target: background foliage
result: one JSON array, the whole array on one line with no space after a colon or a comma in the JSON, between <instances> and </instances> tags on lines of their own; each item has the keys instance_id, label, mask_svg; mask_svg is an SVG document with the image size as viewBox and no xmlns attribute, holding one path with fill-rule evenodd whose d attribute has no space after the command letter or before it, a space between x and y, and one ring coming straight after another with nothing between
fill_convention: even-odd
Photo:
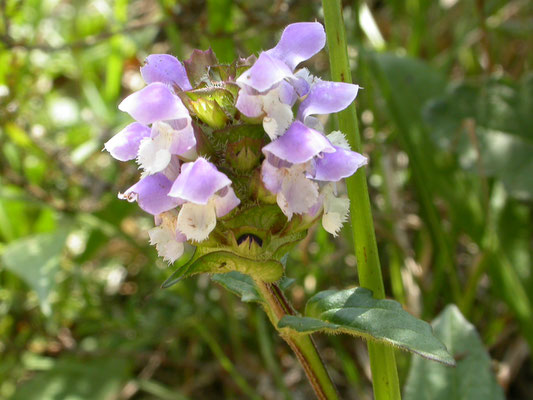
<instances>
[{"instance_id":1,"label":"background foliage","mask_svg":"<svg viewBox=\"0 0 533 400\"><path fill-rule=\"evenodd\" d=\"M149 53L172 53L182 60L194 49L212 46L221 62L272 47L287 23L321 19L320 1L270 1L72 0L0 0L0 399L166 399L228 398L303 399L312 395L298 364L256 305L242 302L205 276L192 278L164 291L159 286L174 270L156 258L156 250L147 245L147 229L153 222L136 207L115 197L137 179L135 165L112 162L102 144L130 120L115 108L122 98L143 86L138 66ZM459 362L455 371L398 352L400 375L407 399L487 399L486 386L495 399L503 397L495 378L509 399L526 399L533 391L533 278L531 274L533 171L533 94L532 53L533 4L526 0L354 1L343 4L355 82L364 87L357 100L366 153L371 159L368 174L387 292L413 314L431 322L435 317L434 330ZM356 263L347 227L335 241L319 227L314 230L288 258L287 273L296 280L288 292L299 310L315 291L357 284ZM370 398L369 365L363 342L349 337L317 337L343 398ZM327 54L323 51L307 64L313 73L327 77ZM451 378L459 386L451 394L442 390Z\"/></svg>"}]
</instances>

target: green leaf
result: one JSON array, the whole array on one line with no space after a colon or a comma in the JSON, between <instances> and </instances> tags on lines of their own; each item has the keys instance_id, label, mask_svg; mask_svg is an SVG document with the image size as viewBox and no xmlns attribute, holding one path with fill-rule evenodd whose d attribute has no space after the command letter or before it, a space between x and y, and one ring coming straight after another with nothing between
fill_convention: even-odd
<instances>
[{"instance_id":1,"label":"green leaf","mask_svg":"<svg viewBox=\"0 0 533 400\"><path fill-rule=\"evenodd\" d=\"M330 290L321 292L311 298L306 305L306 317L290 316L283 317L278 324L278 328L289 328L301 333L312 333L318 331L329 333L345 333L362 337L368 340L376 340L413 352L431 360L454 366L454 360L448 353L445 347L433 334L429 324L414 317L402 309L398 302L390 300L378 300L373 298L370 290L363 288L355 288L340 291Z\"/></svg>"},{"instance_id":2,"label":"green leaf","mask_svg":"<svg viewBox=\"0 0 533 400\"><path fill-rule=\"evenodd\" d=\"M249 276L236 271L234 271L224 274L219 274L211 276L211 280L219 284L229 291L240 297L243 302L261 302L262 300L260 295L257 290L253 279Z\"/></svg>"},{"instance_id":3,"label":"green leaf","mask_svg":"<svg viewBox=\"0 0 533 400\"><path fill-rule=\"evenodd\" d=\"M267 282L274 282L280 279L283 274L283 266L280 262L273 260L267 260L263 261L246 258L227 251L219 251L211 249L201 248L197 248L195 253L191 260L177 270L163 283L162 287L167 288L190 276L202 273L221 274L236 271Z\"/></svg>"},{"instance_id":4,"label":"green leaf","mask_svg":"<svg viewBox=\"0 0 533 400\"><path fill-rule=\"evenodd\" d=\"M20 386L13 395L12 400L56 400L60 399L77 400L99 400L116 398L122 388L127 376L127 365L125 361L115 357L107 359L84 360L71 358L60 359L51 370L37 374L34 378Z\"/></svg>"},{"instance_id":5,"label":"green leaf","mask_svg":"<svg viewBox=\"0 0 533 400\"><path fill-rule=\"evenodd\" d=\"M411 367L404 391L404 400L446 400L450 399L459 400L497 400L504 399L503 391L497 383L491 370L491 360L474 326L466 320L455 305L449 305L432 323L435 334L447 347L457 360L456 368L452 369L418 358L413 358Z\"/></svg>"},{"instance_id":6,"label":"green leaf","mask_svg":"<svg viewBox=\"0 0 533 400\"><path fill-rule=\"evenodd\" d=\"M53 290L55 285L55 276L59 266L60 256L66 240L67 234L67 230L60 230L52 234L42 234L24 238L15 241L6 246L2 255L3 264L12 272L22 279L37 293L43 313L47 315L51 314L51 307L48 299L49 295Z\"/></svg>"},{"instance_id":7,"label":"green leaf","mask_svg":"<svg viewBox=\"0 0 533 400\"><path fill-rule=\"evenodd\" d=\"M378 70L372 72L376 74L382 74L378 82L382 90L387 92L387 101L391 102L395 109L394 113L399 114L404 120L407 125L413 125L418 123L422 117L422 109L426 102L430 99L440 95L445 88L446 82L445 76L440 72L421 60L409 57L403 57L390 53L370 53L370 60ZM403 134L411 134L411 132L403 132Z\"/></svg>"},{"instance_id":8,"label":"green leaf","mask_svg":"<svg viewBox=\"0 0 533 400\"><path fill-rule=\"evenodd\" d=\"M262 299L256 287L254 280L249 276L236 271L234 271L224 274L219 274L211 276L211 280L219 284L229 291L240 297L243 302L262 302ZM284 276L279 283L280 288L284 290L292 285L295 280Z\"/></svg>"},{"instance_id":9,"label":"green leaf","mask_svg":"<svg viewBox=\"0 0 533 400\"><path fill-rule=\"evenodd\" d=\"M533 115L530 111L533 107L533 74L529 74L518 84L500 80L488 80L481 85L466 83L450 86L445 95L429 103L424 111L426 121L431 128L432 138L439 146L456 152L460 163L463 167L477 172L481 163L485 174L496 177L502 181L511 195L519 199L533 199L533 160L530 156L533 152L533 134L530 128L533 124Z\"/></svg>"}]
</instances>

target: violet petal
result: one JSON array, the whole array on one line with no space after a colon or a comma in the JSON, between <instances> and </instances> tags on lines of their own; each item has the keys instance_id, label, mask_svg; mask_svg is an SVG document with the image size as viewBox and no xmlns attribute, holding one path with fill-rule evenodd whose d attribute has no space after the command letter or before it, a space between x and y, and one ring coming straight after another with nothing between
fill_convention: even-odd
<instances>
[{"instance_id":1,"label":"violet petal","mask_svg":"<svg viewBox=\"0 0 533 400\"><path fill-rule=\"evenodd\" d=\"M284 173L281 189L277 195L277 202L283 212L290 220L293 214L302 214L308 212L317 201L319 197L318 184L306 178L304 165L294 165Z\"/></svg>"},{"instance_id":2,"label":"violet petal","mask_svg":"<svg viewBox=\"0 0 533 400\"><path fill-rule=\"evenodd\" d=\"M312 86L307 96L300 106L298 113L298 119L305 121L306 116L317 114L328 114L337 112L343 110L351 104L357 95L359 85L350 84L341 82L319 81Z\"/></svg>"},{"instance_id":3,"label":"violet petal","mask_svg":"<svg viewBox=\"0 0 533 400\"><path fill-rule=\"evenodd\" d=\"M274 166L265 159L263 162L261 169L261 177L265 188L274 194L276 194L281 190L282 180L282 175L279 167Z\"/></svg>"},{"instance_id":4,"label":"violet petal","mask_svg":"<svg viewBox=\"0 0 533 400\"><path fill-rule=\"evenodd\" d=\"M261 116L263 113L262 105L263 106L262 96L260 95L253 94L247 93L252 90L245 90L248 88L246 87L240 89L237 100L236 104L236 108L244 115L250 118L255 118Z\"/></svg>"},{"instance_id":5,"label":"violet petal","mask_svg":"<svg viewBox=\"0 0 533 400\"><path fill-rule=\"evenodd\" d=\"M246 71L237 79L237 83L242 87L244 85L248 86L260 92L263 92L269 89L286 78L292 77L292 70L282 61L263 52L251 68Z\"/></svg>"},{"instance_id":6,"label":"violet petal","mask_svg":"<svg viewBox=\"0 0 533 400\"><path fill-rule=\"evenodd\" d=\"M308 59L317 53L324 47L326 40L325 32L323 26L317 22L305 22L303 23L294 23L287 26L283 32L280 40L276 46L266 52L270 55L286 63L292 71L299 63Z\"/></svg>"},{"instance_id":7,"label":"violet petal","mask_svg":"<svg viewBox=\"0 0 533 400\"><path fill-rule=\"evenodd\" d=\"M183 164L181 170L180 174L173 184L169 194L170 196L179 198L183 200L198 204L207 204L210 198L218 191L231 184L231 180L224 174L218 171L214 165L203 158L198 158L196 161Z\"/></svg>"},{"instance_id":8,"label":"violet petal","mask_svg":"<svg viewBox=\"0 0 533 400\"><path fill-rule=\"evenodd\" d=\"M156 82L161 82L170 85L176 85L183 90L192 90L184 65L176 58L167 54L152 54L146 58L145 63L141 69L141 74L145 82L148 84Z\"/></svg>"},{"instance_id":9,"label":"violet petal","mask_svg":"<svg viewBox=\"0 0 533 400\"><path fill-rule=\"evenodd\" d=\"M361 167L367 164L367 158L360 154L343 148L335 146L336 151L333 153L325 153L322 157L315 159L315 169L313 179L324 181L330 181L335 182L352 175Z\"/></svg>"},{"instance_id":10,"label":"violet petal","mask_svg":"<svg viewBox=\"0 0 533 400\"><path fill-rule=\"evenodd\" d=\"M266 155L271 154L281 159L289 162L295 164L305 163L322 152L334 152L335 149L324 135L306 126L299 121L295 121L284 134L274 141L265 146L262 151Z\"/></svg>"},{"instance_id":11,"label":"violet petal","mask_svg":"<svg viewBox=\"0 0 533 400\"><path fill-rule=\"evenodd\" d=\"M240 199L236 195L232 187L226 187L216 197L215 195L214 201L215 209L217 217L222 217L227 214L240 204Z\"/></svg>"},{"instance_id":12,"label":"violet petal","mask_svg":"<svg viewBox=\"0 0 533 400\"><path fill-rule=\"evenodd\" d=\"M170 121L169 124L176 130L174 135L172 139L170 150L171 154L182 155L188 151L196 146L196 139L194 134L194 130L191 119L188 119L185 126L181 127L182 126L174 121Z\"/></svg>"},{"instance_id":13,"label":"violet petal","mask_svg":"<svg viewBox=\"0 0 533 400\"><path fill-rule=\"evenodd\" d=\"M170 120L184 118L188 116L188 111L180 100L171 90L167 85L159 82L155 82L136 92L128 96L120 103L118 108L122 111L129 113L134 119L143 124L150 124L156 121L165 120Z\"/></svg>"},{"instance_id":14,"label":"violet petal","mask_svg":"<svg viewBox=\"0 0 533 400\"><path fill-rule=\"evenodd\" d=\"M147 176L131 187L123 194L119 194L119 198L128 200L129 202L136 201L141 209L153 215L156 215L172 209L176 207L181 203L178 199L168 196L172 183L165 175L161 173Z\"/></svg>"},{"instance_id":15,"label":"violet petal","mask_svg":"<svg viewBox=\"0 0 533 400\"><path fill-rule=\"evenodd\" d=\"M130 124L120 131L104 144L105 149L116 159L122 161L126 161L135 159L138 153L141 140L146 137L150 136L150 128L137 122L135 122Z\"/></svg>"}]
</instances>

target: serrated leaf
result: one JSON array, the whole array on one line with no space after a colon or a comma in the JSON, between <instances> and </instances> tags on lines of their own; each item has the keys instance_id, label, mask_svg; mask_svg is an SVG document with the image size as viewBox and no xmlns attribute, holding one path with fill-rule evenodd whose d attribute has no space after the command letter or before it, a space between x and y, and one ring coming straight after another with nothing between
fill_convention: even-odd
<instances>
[{"instance_id":1,"label":"serrated leaf","mask_svg":"<svg viewBox=\"0 0 533 400\"><path fill-rule=\"evenodd\" d=\"M15 241L6 246L2 255L2 260L5 267L25 281L37 294L39 299L41 308L44 314L49 315L51 312L50 304L48 298L55 285L55 277L56 273L59 268L59 259L66 240L67 234L67 230L60 230L52 234L42 234L24 238Z\"/></svg>"},{"instance_id":2,"label":"serrated leaf","mask_svg":"<svg viewBox=\"0 0 533 400\"><path fill-rule=\"evenodd\" d=\"M273 260L265 260L265 261L249 259L235 254L228 251L215 251L208 249L197 248L196 252L190 261L176 271L163 283L162 287L167 288L186 278L200 273L221 274L236 271L267 282L274 282L278 280L282 277L284 268L280 262Z\"/></svg>"},{"instance_id":3,"label":"serrated leaf","mask_svg":"<svg viewBox=\"0 0 533 400\"><path fill-rule=\"evenodd\" d=\"M449 305L432 323L435 334L447 347L450 353L454 355L457 361L454 369L440 365L418 358L413 359L404 391L404 400L446 400L450 399L459 400L503 400L504 396L501 388L497 383L491 370L491 361L474 326L467 321L455 305Z\"/></svg>"},{"instance_id":4,"label":"serrated leaf","mask_svg":"<svg viewBox=\"0 0 533 400\"><path fill-rule=\"evenodd\" d=\"M429 324L416 318L404 310L398 302L390 300L380 300L373 298L370 290L363 288L355 288L339 291L330 290L321 292L311 298L306 305L305 317L291 316L286 316L281 319L278 325L279 328L289 328L301 333L311 333L319 331L327 333L345 333L362 337L368 340L377 340L418 354L426 358L450 365L454 365L454 360L446 350L445 346L434 336Z\"/></svg>"}]
</instances>

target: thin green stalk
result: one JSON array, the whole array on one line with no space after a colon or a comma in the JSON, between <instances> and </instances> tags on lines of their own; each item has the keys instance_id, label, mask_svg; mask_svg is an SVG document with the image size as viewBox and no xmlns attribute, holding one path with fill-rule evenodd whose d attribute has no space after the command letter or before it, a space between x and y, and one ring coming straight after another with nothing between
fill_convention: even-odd
<instances>
[{"instance_id":1,"label":"thin green stalk","mask_svg":"<svg viewBox=\"0 0 533 400\"><path fill-rule=\"evenodd\" d=\"M281 368L274 355L273 347L271 341L272 339L270 333L267 328L268 327L264 313L261 309L257 308L256 323L258 338L259 348L262 356L267 368L271 373L278 388L282 391L283 399L286 400L292 400L292 397L284 381Z\"/></svg>"},{"instance_id":2,"label":"thin green stalk","mask_svg":"<svg viewBox=\"0 0 533 400\"><path fill-rule=\"evenodd\" d=\"M416 190L420 201L422 214L427 225L432 242L435 246L436 255L434 284L432 290L424 300L426 310L433 310L440 289L444 284L445 278L449 280L452 297L454 302L459 302L461 295L461 286L456 273L451 241L449 235L445 232L431 192L427 185L431 180L431 174L427 171L433 171L435 168L431 159L422 157L420 151L421 146L412 141L413 133L418 127L410 127L405 118L399 110L397 102L392 97L392 91L379 66L369 57L370 65L380 86L388 106L390 113L397 125L400 133L398 137L402 145L408 154L410 162L413 166L411 169L416 186Z\"/></svg>"},{"instance_id":3,"label":"thin green stalk","mask_svg":"<svg viewBox=\"0 0 533 400\"><path fill-rule=\"evenodd\" d=\"M260 400L261 398L256 394L254 390L238 372L230 359L225 354L216 340L202 324L196 323L194 326L202 338L207 343L211 350L217 358L224 370L228 372L237 385L248 398L255 400Z\"/></svg>"},{"instance_id":4,"label":"thin green stalk","mask_svg":"<svg viewBox=\"0 0 533 400\"><path fill-rule=\"evenodd\" d=\"M373 223L369 196L364 167L347 180L347 187L350 200L352 231L358 265L358 273L361 286L371 289L376 298L384 298L385 294ZM351 74L348 59L341 5L340 0L323 0L323 5L332 79L336 81L351 83ZM391 347L375 342L368 342L368 346L373 380L374 395L377 400L386 399L401 399L400 390L394 351ZM361 144L355 107L353 103L350 107L338 113L339 127L346 135L353 149L361 152Z\"/></svg>"},{"instance_id":5,"label":"thin green stalk","mask_svg":"<svg viewBox=\"0 0 533 400\"><path fill-rule=\"evenodd\" d=\"M311 335L289 334L286 332L280 332L281 336L291 348L297 357L304 370L309 381L314 390L316 395L319 400L339 400L337 391L331 379L312 339ZM295 314L291 306L281 290L277 285L267 283L257 280L256 284L263 299L265 311L269 317L273 326L277 328L279 320L286 315L291 315Z\"/></svg>"}]
</instances>

